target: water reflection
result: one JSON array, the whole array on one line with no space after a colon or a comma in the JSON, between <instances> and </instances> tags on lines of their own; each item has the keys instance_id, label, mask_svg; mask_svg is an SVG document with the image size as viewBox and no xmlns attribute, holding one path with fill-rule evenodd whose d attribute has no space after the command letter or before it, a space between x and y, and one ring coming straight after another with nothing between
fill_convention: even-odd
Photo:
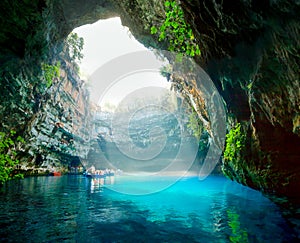
<instances>
[{"instance_id":1,"label":"water reflection","mask_svg":"<svg viewBox=\"0 0 300 243\"><path fill-rule=\"evenodd\" d=\"M242 242L246 243L249 242L248 239L248 233L246 230L246 228L242 228L240 220L240 216L234 208L231 208L227 210L227 212L228 224L231 230L230 242L239 243L237 242Z\"/></svg>"},{"instance_id":2,"label":"water reflection","mask_svg":"<svg viewBox=\"0 0 300 243\"><path fill-rule=\"evenodd\" d=\"M94 178L89 179L91 180L91 185L90 185L92 193L101 192L104 185L114 185L115 183L115 176L108 176L104 177Z\"/></svg>"},{"instance_id":3,"label":"water reflection","mask_svg":"<svg viewBox=\"0 0 300 243\"><path fill-rule=\"evenodd\" d=\"M296 237L293 231L282 217L278 207L257 192L222 178L213 177L201 182L194 178L188 178L161 192L149 195L139 196L128 195L117 193L108 189L108 185L113 187L125 183L120 177L91 179L78 176L65 176L56 178L52 177L27 178L21 181L11 181L4 187L0 197L0 242L58 242L62 241L75 242L142 242L146 239L150 242L280 242L292 242ZM149 181L138 181L139 187L148 187ZM129 187L129 181L127 177L126 182ZM131 184L138 184L132 180Z\"/></svg>"}]
</instances>

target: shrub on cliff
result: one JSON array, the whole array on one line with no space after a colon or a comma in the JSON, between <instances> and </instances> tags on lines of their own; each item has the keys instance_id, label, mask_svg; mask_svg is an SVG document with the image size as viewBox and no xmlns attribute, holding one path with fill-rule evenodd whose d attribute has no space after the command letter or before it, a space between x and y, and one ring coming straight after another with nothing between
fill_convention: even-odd
<instances>
[{"instance_id":1,"label":"shrub on cliff","mask_svg":"<svg viewBox=\"0 0 300 243\"><path fill-rule=\"evenodd\" d=\"M245 135L242 133L241 128L241 124L239 123L237 123L229 132L226 136L226 145L224 153L224 160L228 162L234 162L237 160L240 153L240 152L244 146L245 140Z\"/></svg>"},{"instance_id":2,"label":"shrub on cliff","mask_svg":"<svg viewBox=\"0 0 300 243\"><path fill-rule=\"evenodd\" d=\"M66 50L72 62L80 62L83 57L84 57L82 53L83 48L84 44L84 40L81 36L80 38L77 33L72 33L74 32L70 33L65 42L66 48Z\"/></svg>"},{"instance_id":3,"label":"shrub on cliff","mask_svg":"<svg viewBox=\"0 0 300 243\"><path fill-rule=\"evenodd\" d=\"M223 174L229 178L233 180L234 179L241 183L246 184L245 177L243 174L247 168L244 168L245 166L241 156L245 151L246 136L241 128L241 124L237 123L234 127L232 127L228 134L226 136L226 143L224 152L223 156L224 160L222 167Z\"/></svg>"},{"instance_id":4,"label":"shrub on cliff","mask_svg":"<svg viewBox=\"0 0 300 243\"><path fill-rule=\"evenodd\" d=\"M19 164L19 160L17 159L16 158L17 152L16 152L18 145L24 143L24 142L23 138L19 136L16 138L15 137L16 132L12 130L7 134L3 132L0 132L0 185L4 184L7 181L13 178L23 178L23 175L19 174L13 174L15 167Z\"/></svg>"},{"instance_id":5,"label":"shrub on cliff","mask_svg":"<svg viewBox=\"0 0 300 243\"><path fill-rule=\"evenodd\" d=\"M161 26L151 26L151 34L157 34L159 41L167 40L169 44L168 50L185 54L192 57L196 55L200 55L201 52L193 34L191 27L185 20L183 11L178 2L174 0L175 1L165 1L165 17L164 21Z\"/></svg>"},{"instance_id":6,"label":"shrub on cliff","mask_svg":"<svg viewBox=\"0 0 300 243\"><path fill-rule=\"evenodd\" d=\"M57 62L56 65L50 65L42 63L42 69L44 77L46 81L46 85L48 89L52 84L52 83L55 78L59 78L60 72L60 62Z\"/></svg>"},{"instance_id":7,"label":"shrub on cliff","mask_svg":"<svg viewBox=\"0 0 300 243\"><path fill-rule=\"evenodd\" d=\"M189 116L188 125L187 123L187 128L191 130L194 137L198 139L199 140L204 128L203 129L203 125L199 119L197 114L196 111L193 111Z\"/></svg>"}]
</instances>

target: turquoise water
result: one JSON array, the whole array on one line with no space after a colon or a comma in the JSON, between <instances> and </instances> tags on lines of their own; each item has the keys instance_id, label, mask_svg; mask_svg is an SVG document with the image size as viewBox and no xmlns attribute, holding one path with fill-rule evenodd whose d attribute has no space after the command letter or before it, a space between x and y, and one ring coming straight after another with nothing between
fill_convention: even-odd
<instances>
[{"instance_id":1,"label":"turquoise water","mask_svg":"<svg viewBox=\"0 0 300 243\"><path fill-rule=\"evenodd\" d=\"M297 242L293 231L282 216L278 207L260 193L218 176L211 176L201 182L195 177L184 178L168 188L155 193L137 196L116 192L130 188L130 192L146 193L167 184L175 178L169 177L155 177L150 180L146 178L119 177L103 180L93 180L78 176L65 176L61 177L49 177L27 178L21 181L11 181L1 190L0 207L0 236L1 242L145 242Z\"/></svg>"}]
</instances>

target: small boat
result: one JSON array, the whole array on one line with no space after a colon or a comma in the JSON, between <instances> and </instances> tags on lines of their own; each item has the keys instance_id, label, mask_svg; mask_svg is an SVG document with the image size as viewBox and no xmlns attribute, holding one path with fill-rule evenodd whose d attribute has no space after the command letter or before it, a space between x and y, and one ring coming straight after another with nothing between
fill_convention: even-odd
<instances>
[{"instance_id":1,"label":"small boat","mask_svg":"<svg viewBox=\"0 0 300 243\"><path fill-rule=\"evenodd\" d=\"M61 176L62 175L61 172L55 171L56 172L52 172L51 171L50 176Z\"/></svg>"},{"instance_id":2,"label":"small boat","mask_svg":"<svg viewBox=\"0 0 300 243\"><path fill-rule=\"evenodd\" d=\"M83 176L88 177L92 177L92 174L88 172L83 172Z\"/></svg>"},{"instance_id":3,"label":"small boat","mask_svg":"<svg viewBox=\"0 0 300 243\"><path fill-rule=\"evenodd\" d=\"M106 175L109 176L114 176L116 174L114 172L110 172Z\"/></svg>"},{"instance_id":4,"label":"small boat","mask_svg":"<svg viewBox=\"0 0 300 243\"><path fill-rule=\"evenodd\" d=\"M115 174L116 173L112 170L107 169L105 170L95 170L95 169L90 172L88 171L86 171L82 174L86 177L93 178L106 178L107 176L109 177L113 177Z\"/></svg>"},{"instance_id":5,"label":"small boat","mask_svg":"<svg viewBox=\"0 0 300 243\"><path fill-rule=\"evenodd\" d=\"M106 174L93 174L92 177L95 178L105 178L106 176Z\"/></svg>"},{"instance_id":6,"label":"small boat","mask_svg":"<svg viewBox=\"0 0 300 243\"><path fill-rule=\"evenodd\" d=\"M105 175L95 174L89 173L85 173L84 176L88 178L104 178L107 176Z\"/></svg>"}]
</instances>

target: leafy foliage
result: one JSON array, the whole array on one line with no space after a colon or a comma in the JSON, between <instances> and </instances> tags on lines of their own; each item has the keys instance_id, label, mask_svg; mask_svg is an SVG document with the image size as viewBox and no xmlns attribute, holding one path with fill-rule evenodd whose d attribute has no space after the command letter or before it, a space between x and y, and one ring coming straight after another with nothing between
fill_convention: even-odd
<instances>
[{"instance_id":1,"label":"leafy foliage","mask_svg":"<svg viewBox=\"0 0 300 243\"><path fill-rule=\"evenodd\" d=\"M0 185L13 178L23 178L23 175L19 174L15 174L13 175L12 173L15 168L19 163L19 159L16 159L17 151L16 153L17 148L17 144L21 144L25 143L23 138L19 136L14 140L14 139L16 132L12 130L11 130L9 134L3 133L5 132L0 132Z\"/></svg>"},{"instance_id":2,"label":"leafy foliage","mask_svg":"<svg viewBox=\"0 0 300 243\"><path fill-rule=\"evenodd\" d=\"M66 44L67 51L69 55L69 56L73 62L80 62L83 57L84 57L82 53L83 48L84 44L84 40L81 36L80 38L77 33L72 33L74 32L70 33L66 40L65 44Z\"/></svg>"},{"instance_id":3,"label":"leafy foliage","mask_svg":"<svg viewBox=\"0 0 300 243\"><path fill-rule=\"evenodd\" d=\"M159 41L168 40L169 44L168 50L183 53L187 55L192 57L196 55L200 55L201 52L193 34L191 27L185 20L183 11L179 4L175 1L170 1L166 0L165 3L165 15L166 17L163 23L160 27L154 26L151 27L151 34L159 34Z\"/></svg>"},{"instance_id":4,"label":"leafy foliage","mask_svg":"<svg viewBox=\"0 0 300 243\"><path fill-rule=\"evenodd\" d=\"M44 77L46 81L46 85L48 89L52 84L52 83L55 78L59 78L60 72L60 62L57 62L56 65L51 65L43 63L42 65L42 69Z\"/></svg>"},{"instance_id":5,"label":"leafy foliage","mask_svg":"<svg viewBox=\"0 0 300 243\"><path fill-rule=\"evenodd\" d=\"M196 112L192 112L189 117L189 121L188 122L187 127L193 131L193 136L194 136L199 140L201 135L203 131L203 127L199 119L198 120L198 116Z\"/></svg>"},{"instance_id":6,"label":"leafy foliage","mask_svg":"<svg viewBox=\"0 0 300 243\"><path fill-rule=\"evenodd\" d=\"M226 136L226 145L224 153L224 157L225 161L231 161L236 160L238 155L243 147L245 142L245 135L242 134L241 129L241 124L239 123L237 123L235 127L234 126Z\"/></svg>"}]
</instances>

